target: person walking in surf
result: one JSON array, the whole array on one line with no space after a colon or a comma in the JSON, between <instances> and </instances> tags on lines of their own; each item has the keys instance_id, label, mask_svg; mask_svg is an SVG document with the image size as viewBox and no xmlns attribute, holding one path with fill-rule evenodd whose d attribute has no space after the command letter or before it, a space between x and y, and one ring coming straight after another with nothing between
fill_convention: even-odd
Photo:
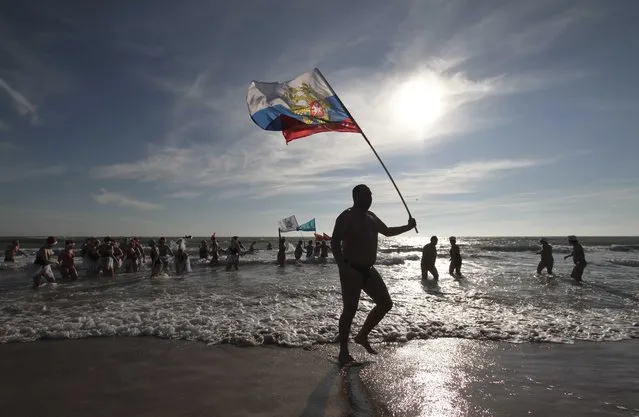
<instances>
[{"instance_id":1,"label":"person walking in surf","mask_svg":"<svg viewBox=\"0 0 639 417\"><path fill-rule=\"evenodd\" d=\"M286 247L285 238L281 238L281 233L278 229L279 244L278 248L277 261L277 262L280 267L284 267L285 266L286 258Z\"/></svg>"},{"instance_id":2,"label":"person walking in surf","mask_svg":"<svg viewBox=\"0 0 639 417\"><path fill-rule=\"evenodd\" d=\"M338 359L341 365L346 365L355 361L349 352L348 341L353 319L356 313L362 290L373 299L375 306L369 313L362 327L354 339L355 343L360 344L371 354L377 353L369 343L368 337L373 328L380 322L393 305L385 283L374 266L377 257L378 235L380 233L387 237L399 235L416 227L416 220L410 217L406 226L388 227L369 209L372 203L372 192L366 185L360 184L352 189L353 206L340 214L336 220L332 235L331 248L338 267L342 294L343 308L339 321L339 333L340 349Z\"/></svg>"},{"instance_id":3,"label":"person walking in surf","mask_svg":"<svg viewBox=\"0 0 639 417\"><path fill-rule=\"evenodd\" d=\"M5 251L5 255L4 262L15 262L15 254L19 254L23 256L27 256L20 248L19 242L18 240L14 240L10 245L8 245Z\"/></svg>"},{"instance_id":4,"label":"person walking in surf","mask_svg":"<svg viewBox=\"0 0 639 417\"><path fill-rule=\"evenodd\" d=\"M421 267L422 279L427 280L429 271L433 275L433 279L437 281L439 277L438 271L435 266L437 255L437 251L436 246L438 242L438 238L436 236L432 236L429 244L424 245L422 252Z\"/></svg>"},{"instance_id":5,"label":"person walking in surf","mask_svg":"<svg viewBox=\"0 0 639 417\"><path fill-rule=\"evenodd\" d=\"M301 240L299 240L294 252L295 257L296 261L299 261L304 251L303 245L303 241Z\"/></svg>"},{"instance_id":6,"label":"person walking in surf","mask_svg":"<svg viewBox=\"0 0 639 417\"><path fill-rule=\"evenodd\" d=\"M584 250L582 246L578 241L576 236L572 235L568 237L569 244L573 247L573 251L568 255L565 256L564 259L571 257L573 257L574 267L571 273L571 277L577 281L577 283L581 283L584 270L587 265Z\"/></svg>"},{"instance_id":7,"label":"person walking in surf","mask_svg":"<svg viewBox=\"0 0 639 417\"><path fill-rule=\"evenodd\" d=\"M73 247L74 247L74 242L71 240L65 240L65 249L60 253L58 257L59 269L62 279L69 279L74 281L78 279L78 274L75 265L74 261L75 255Z\"/></svg>"},{"instance_id":8,"label":"person walking in surf","mask_svg":"<svg viewBox=\"0 0 639 417\"><path fill-rule=\"evenodd\" d=\"M546 268L549 275L552 275L552 271L554 263L554 259L552 253L552 247L545 238L540 239L540 244L542 245L541 249L536 253L541 255L541 259L538 265L537 270L537 274L541 274L544 268Z\"/></svg>"}]
</instances>

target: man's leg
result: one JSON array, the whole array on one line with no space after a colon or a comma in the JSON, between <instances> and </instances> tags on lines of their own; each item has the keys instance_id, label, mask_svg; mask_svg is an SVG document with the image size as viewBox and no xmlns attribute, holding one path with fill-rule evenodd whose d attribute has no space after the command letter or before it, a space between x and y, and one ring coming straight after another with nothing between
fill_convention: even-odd
<instances>
[{"instance_id":1,"label":"man's leg","mask_svg":"<svg viewBox=\"0 0 639 417\"><path fill-rule=\"evenodd\" d=\"M439 276L438 271L435 266L436 265L432 265L429 269L429 272L433 275L434 279L434 280L438 280Z\"/></svg>"},{"instance_id":2,"label":"man's leg","mask_svg":"<svg viewBox=\"0 0 639 417\"><path fill-rule=\"evenodd\" d=\"M369 313L361 329L355 339L355 342L363 346L369 353L374 354L378 353L369 345L368 336L372 330L392 308L393 304L385 284L381 277L375 268L371 268L369 277L364 280L363 290L368 294L376 305Z\"/></svg>"},{"instance_id":3,"label":"man's leg","mask_svg":"<svg viewBox=\"0 0 639 417\"><path fill-rule=\"evenodd\" d=\"M342 293L343 309L339 321L339 336L340 346L339 360L342 365L354 360L349 354L348 343L352 322L357 310L362 286L363 278L361 274L345 266L340 272L340 280Z\"/></svg>"}]
</instances>

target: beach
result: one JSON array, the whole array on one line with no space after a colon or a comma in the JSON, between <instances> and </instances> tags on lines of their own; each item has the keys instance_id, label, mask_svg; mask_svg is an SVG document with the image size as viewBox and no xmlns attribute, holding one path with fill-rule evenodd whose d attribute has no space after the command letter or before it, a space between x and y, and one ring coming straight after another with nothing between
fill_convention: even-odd
<instances>
[{"instance_id":1,"label":"beach","mask_svg":"<svg viewBox=\"0 0 639 417\"><path fill-rule=\"evenodd\" d=\"M108 416L316 416L479 416L562 415L639 416L639 345L637 341L563 344L520 344L447 338L416 341L395 345L380 345L380 355L365 355L362 349L353 346L353 354L364 363L360 366L340 369L335 360L337 346L333 344L309 348L241 347L145 337L131 338L116 337L6 344L0 345L0 400L4 416L66 416L75 415Z\"/></svg>"}]
</instances>

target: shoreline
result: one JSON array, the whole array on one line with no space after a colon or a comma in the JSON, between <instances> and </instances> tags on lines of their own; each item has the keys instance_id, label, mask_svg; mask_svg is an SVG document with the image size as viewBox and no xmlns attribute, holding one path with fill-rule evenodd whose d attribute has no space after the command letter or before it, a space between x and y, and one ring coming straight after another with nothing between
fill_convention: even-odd
<instances>
[{"instance_id":1,"label":"shoreline","mask_svg":"<svg viewBox=\"0 0 639 417\"><path fill-rule=\"evenodd\" d=\"M361 366L340 369L336 359L338 344L329 344L303 348L272 345L264 346L207 345L202 342L141 337L98 337L72 340L44 340L33 343L0 344L0 380L5 389L0 392L0 403L8 416L47 414L51 416L128 414L144 416L205 415L244 416L345 416L496 415L557 415L569 410L577 415L589 414L618 416L639 416L639 341L599 342L578 341L573 344L534 343L520 344L450 338L419 340L393 345L379 345L380 355L367 355L357 346L351 343L352 355L363 362Z\"/></svg>"}]
</instances>

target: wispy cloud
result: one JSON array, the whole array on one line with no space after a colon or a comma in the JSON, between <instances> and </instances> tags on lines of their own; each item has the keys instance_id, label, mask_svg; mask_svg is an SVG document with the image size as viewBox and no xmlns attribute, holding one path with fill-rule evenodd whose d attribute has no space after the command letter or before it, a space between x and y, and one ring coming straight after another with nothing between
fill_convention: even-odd
<instances>
[{"instance_id":1,"label":"wispy cloud","mask_svg":"<svg viewBox=\"0 0 639 417\"><path fill-rule=\"evenodd\" d=\"M92 194L93 199L99 203L105 205L115 205L121 207L130 207L135 209L148 211L149 210L157 210L162 208L162 206L152 203L138 200L131 198L119 193L107 191L106 189L100 189L99 194Z\"/></svg>"},{"instance_id":2,"label":"wispy cloud","mask_svg":"<svg viewBox=\"0 0 639 417\"><path fill-rule=\"evenodd\" d=\"M61 165L51 166L42 168L16 167L7 167L4 163L0 168L0 182L11 182L30 179L40 177L55 176L63 174L66 172L66 167Z\"/></svg>"},{"instance_id":3,"label":"wispy cloud","mask_svg":"<svg viewBox=\"0 0 639 417\"><path fill-rule=\"evenodd\" d=\"M0 78L0 87L8 93L12 100L14 106L20 115L24 116L29 118L32 124L36 124L39 123L39 119L37 111L36 106L31 103L25 96L18 91L12 88L4 79Z\"/></svg>"},{"instance_id":4,"label":"wispy cloud","mask_svg":"<svg viewBox=\"0 0 639 417\"><path fill-rule=\"evenodd\" d=\"M6 141L0 141L0 151L5 152L16 150L18 148L13 143Z\"/></svg>"},{"instance_id":5,"label":"wispy cloud","mask_svg":"<svg viewBox=\"0 0 639 417\"><path fill-rule=\"evenodd\" d=\"M509 60L518 54L533 55L552 45L578 18L567 9L553 10L552 2L544 2L542 14L533 6L522 5L491 9L475 6L475 2L461 3L477 9L478 21L464 25L458 19L466 12L461 4L441 6L446 10L429 25L419 19L440 15L431 9L419 10L421 2L414 2L406 20L394 37L394 46L381 66L351 66L334 69L327 76L355 117L372 138L376 148L385 160L403 161L404 172L396 176L410 195L471 193L485 182L498 179L505 173L534 166L542 162L532 159L509 159L461 163L453 167L423 173L419 165L409 163L417 151L423 152L452 141L472 138L468 133L509 122L503 114L488 114L482 105L493 98L539 90L575 78L577 73L550 69L541 72L505 72L500 68L486 68L480 73L470 63L473 58L484 54L491 55L507 47ZM215 69L203 68L187 77L150 76L151 84L175 97L171 121L163 142L149 147L148 155L136 161L99 167L90 170L93 178L115 180L134 180L167 184L177 189L186 186L195 190L216 187L214 198L259 198L310 195L325 187L341 187L345 176L354 180L373 181L367 173L379 165L359 135L326 134L285 145L280 133L260 131L249 119L245 105L246 83L219 84L214 75ZM424 96L408 103L416 113L412 120L403 119L399 108L408 104L396 102L398 89L423 88ZM279 81L296 75L283 63L291 61L289 55L282 55L280 67L265 72L281 74L279 78L265 81ZM323 45L319 39L314 47L327 56L338 46L331 37ZM358 48L368 40L358 37L351 47ZM542 42L534 37L542 32L547 35ZM444 27L463 27L460 31L450 31ZM432 115L423 100L431 101ZM343 33L334 38L352 38ZM513 25L509 17L519 23Z\"/></svg>"},{"instance_id":6,"label":"wispy cloud","mask_svg":"<svg viewBox=\"0 0 639 417\"><path fill-rule=\"evenodd\" d=\"M167 195L167 197L175 199L192 199L202 195L205 192L201 191L181 191L173 193Z\"/></svg>"}]
</instances>

